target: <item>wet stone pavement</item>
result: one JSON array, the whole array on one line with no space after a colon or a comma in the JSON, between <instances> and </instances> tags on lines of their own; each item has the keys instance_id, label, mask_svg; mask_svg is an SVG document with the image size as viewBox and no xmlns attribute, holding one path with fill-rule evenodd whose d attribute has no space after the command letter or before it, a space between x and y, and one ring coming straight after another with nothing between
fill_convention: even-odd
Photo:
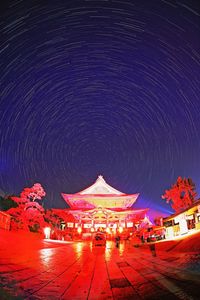
<instances>
[{"instance_id":1,"label":"wet stone pavement","mask_svg":"<svg viewBox=\"0 0 200 300\"><path fill-rule=\"evenodd\" d=\"M200 259L200 255L196 253L188 254L172 255L164 252L156 253L151 248L144 249L137 247L130 243L121 242L118 249L113 242L107 241L106 247L102 246L93 246L91 242L77 242L64 244L54 243L43 241L38 242L34 244L18 245L7 247L6 244L0 246L0 273L1 295L0 299L50 299L82 300L86 299L90 300L99 299L150 299L154 300L159 299L200 299L200 274L199 269Z\"/></svg>"}]
</instances>

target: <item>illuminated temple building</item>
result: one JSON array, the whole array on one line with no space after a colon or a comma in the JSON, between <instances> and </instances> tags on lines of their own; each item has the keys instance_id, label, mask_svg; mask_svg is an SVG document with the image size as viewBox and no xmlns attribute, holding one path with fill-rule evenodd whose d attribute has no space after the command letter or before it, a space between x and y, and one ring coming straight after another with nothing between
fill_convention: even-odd
<instances>
[{"instance_id":1,"label":"illuminated temple building","mask_svg":"<svg viewBox=\"0 0 200 300\"><path fill-rule=\"evenodd\" d=\"M62 193L62 196L68 205L69 207L68 212L74 216L75 223L70 222L66 224L67 227L76 228L81 228L81 231L86 232L95 231L100 228L104 230L116 231L118 229L125 230L131 230L142 222L148 209L133 209L132 207L138 198L139 194L126 194L119 191L114 188L108 184L106 182L102 176L98 176L98 177L95 183L82 191L74 194L66 194Z\"/></svg>"}]
</instances>

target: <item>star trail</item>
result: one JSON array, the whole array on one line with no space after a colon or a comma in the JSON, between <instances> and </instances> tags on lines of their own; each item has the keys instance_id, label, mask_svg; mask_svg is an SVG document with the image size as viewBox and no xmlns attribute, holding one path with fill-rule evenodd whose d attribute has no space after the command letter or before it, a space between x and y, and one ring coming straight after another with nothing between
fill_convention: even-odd
<instances>
[{"instance_id":1,"label":"star trail","mask_svg":"<svg viewBox=\"0 0 200 300\"><path fill-rule=\"evenodd\" d=\"M89 186L101 174L109 184L125 193L141 193L135 207L147 207L167 213L172 210L160 197L176 180L178 176L191 177L195 183L200 196L200 98L200 15L198 1L154 1L117 0L109 1L47 1L3 0L0 5L0 68L1 72L0 85L0 188L4 193L18 195L25 186L31 186L36 182L40 182L46 191L46 207L66 207L59 193L75 193Z\"/></svg>"}]
</instances>

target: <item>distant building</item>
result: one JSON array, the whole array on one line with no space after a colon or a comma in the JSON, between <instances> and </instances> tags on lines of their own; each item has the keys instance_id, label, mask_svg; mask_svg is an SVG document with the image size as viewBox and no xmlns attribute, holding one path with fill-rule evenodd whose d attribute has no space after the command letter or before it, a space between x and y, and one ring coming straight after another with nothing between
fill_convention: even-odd
<instances>
[{"instance_id":1,"label":"distant building","mask_svg":"<svg viewBox=\"0 0 200 300\"><path fill-rule=\"evenodd\" d=\"M165 218L163 218L163 224L166 228L166 238L170 238L178 236L189 233L193 231L200 230L200 200L198 200L190 206L190 207L179 213L176 213Z\"/></svg>"}]
</instances>

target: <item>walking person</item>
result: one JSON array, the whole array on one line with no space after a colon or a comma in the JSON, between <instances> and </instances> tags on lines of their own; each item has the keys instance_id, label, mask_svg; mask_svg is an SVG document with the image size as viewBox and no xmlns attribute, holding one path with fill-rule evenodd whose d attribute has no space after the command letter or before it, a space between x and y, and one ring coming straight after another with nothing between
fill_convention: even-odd
<instances>
[{"instance_id":1,"label":"walking person","mask_svg":"<svg viewBox=\"0 0 200 300\"><path fill-rule=\"evenodd\" d=\"M116 246L118 249L120 241L120 236L118 234L115 239L116 243Z\"/></svg>"}]
</instances>

